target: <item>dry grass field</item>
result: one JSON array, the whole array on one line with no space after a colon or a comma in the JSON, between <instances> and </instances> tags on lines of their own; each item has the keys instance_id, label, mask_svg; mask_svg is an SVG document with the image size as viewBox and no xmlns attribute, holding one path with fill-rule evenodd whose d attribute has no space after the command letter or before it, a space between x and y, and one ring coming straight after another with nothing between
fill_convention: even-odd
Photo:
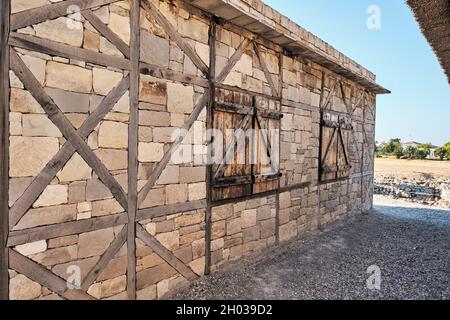
<instances>
[{"instance_id":1,"label":"dry grass field","mask_svg":"<svg viewBox=\"0 0 450 320\"><path fill-rule=\"evenodd\" d=\"M436 179L450 179L450 161L407 160L389 159L385 159L377 158L375 161L375 176L392 176L398 178L430 178L432 177Z\"/></svg>"}]
</instances>

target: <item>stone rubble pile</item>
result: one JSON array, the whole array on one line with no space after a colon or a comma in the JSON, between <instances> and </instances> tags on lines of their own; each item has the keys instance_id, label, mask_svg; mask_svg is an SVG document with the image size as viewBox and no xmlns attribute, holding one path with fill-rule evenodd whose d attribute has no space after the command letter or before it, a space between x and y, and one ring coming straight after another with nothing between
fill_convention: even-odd
<instances>
[{"instance_id":1,"label":"stone rubble pile","mask_svg":"<svg viewBox=\"0 0 450 320\"><path fill-rule=\"evenodd\" d=\"M412 202L424 204L442 208L450 208L450 179L422 178L398 178L390 176L380 176L375 178L374 183L374 194L389 196L396 199L406 199Z\"/></svg>"}]
</instances>

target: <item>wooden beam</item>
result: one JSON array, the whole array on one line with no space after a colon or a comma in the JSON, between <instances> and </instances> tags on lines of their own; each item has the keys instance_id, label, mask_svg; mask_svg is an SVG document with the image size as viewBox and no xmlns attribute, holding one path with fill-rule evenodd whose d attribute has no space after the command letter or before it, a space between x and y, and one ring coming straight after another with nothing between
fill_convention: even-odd
<instances>
[{"instance_id":1,"label":"wooden beam","mask_svg":"<svg viewBox=\"0 0 450 320\"><path fill-rule=\"evenodd\" d=\"M130 51L131 68L130 79L130 115L128 139L128 210L127 252L128 257L127 270L127 292L130 300L136 300L136 223L135 223L137 208L137 193L138 171L138 142L139 120L139 83L140 75L139 71L140 49L140 0L132 0L131 5L130 20L131 24Z\"/></svg>"},{"instance_id":2,"label":"wooden beam","mask_svg":"<svg viewBox=\"0 0 450 320\"><path fill-rule=\"evenodd\" d=\"M101 256L99 260L96 264L86 276L83 281L81 285L81 290L87 291L91 285L95 282L100 274L104 271L108 264L122 247L125 243L127 239L127 231L128 231L125 225L107 249Z\"/></svg>"},{"instance_id":3,"label":"wooden beam","mask_svg":"<svg viewBox=\"0 0 450 320\"><path fill-rule=\"evenodd\" d=\"M130 64L128 60L101 53L95 52L91 50L75 47L54 41L30 35L17 33L13 32L10 37L9 44L14 47L18 47L29 50L67 58L70 59L74 59L108 67L108 66L126 70L130 70Z\"/></svg>"},{"instance_id":4,"label":"wooden beam","mask_svg":"<svg viewBox=\"0 0 450 320\"><path fill-rule=\"evenodd\" d=\"M96 16L92 11L88 9L81 12L84 18L103 36L121 52L126 58L130 58L130 49L128 45L115 33Z\"/></svg>"},{"instance_id":5,"label":"wooden beam","mask_svg":"<svg viewBox=\"0 0 450 320\"><path fill-rule=\"evenodd\" d=\"M42 170L23 194L13 205L10 210L10 220L9 225L11 229L14 227L31 207L44 190L56 176L77 150L67 140L58 152ZM81 137L85 139L88 137L101 121L112 109L129 88L129 77L126 77L114 88L111 91L102 101L83 124L78 131Z\"/></svg>"},{"instance_id":6,"label":"wooden beam","mask_svg":"<svg viewBox=\"0 0 450 320\"><path fill-rule=\"evenodd\" d=\"M334 82L333 86L332 86L330 91L325 100L324 101L323 105L322 105L319 107L323 110L326 109L329 102L333 96L336 90L336 86L338 85L338 81L337 78Z\"/></svg>"},{"instance_id":7,"label":"wooden beam","mask_svg":"<svg viewBox=\"0 0 450 320\"><path fill-rule=\"evenodd\" d=\"M8 266L9 260L8 250L6 245L9 231L9 208L8 204L9 174L9 101L10 97L9 76L10 62L8 40L9 35L10 5L10 1L2 1L0 5L0 97L0 190L2 190L0 193L0 300L9 300L9 284Z\"/></svg>"},{"instance_id":8,"label":"wooden beam","mask_svg":"<svg viewBox=\"0 0 450 320\"><path fill-rule=\"evenodd\" d=\"M12 68L17 77L21 80L25 87L42 107L50 119L61 132L66 139L71 143L83 159L93 170L99 177L102 182L107 186L120 205L126 210L127 208L127 199L121 186L95 154L75 129L71 123L46 92L39 82L34 76L14 50L11 50L11 62Z\"/></svg>"},{"instance_id":9,"label":"wooden beam","mask_svg":"<svg viewBox=\"0 0 450 320\"><path fill-rule=\"evenodd\" d=\"M136 221L140 221L147 220L155 218L162 217L178 213L185 212L202 209L206 209L206 200L200 200L194 201L186 202L175 204L142 209L137 212L137 216Z\"/></svg>"},{"instance_id":10,"label":"wooden beam","mask_svg":"<svg viewBox=\"0 0 450 320\"><path fill-rule=\"evenodd\" d=\"M280 95L278 88L276 87L271 74L269 71L266 63L261 51L260 50L258 45L254 42L251 43L253 43L253 47L256 54L261 67L262 67L263 71L268 82L271 88L272 92L273 95L279 97Z\"/></svg>"},{"instance_id":11,"label":"wooden beam","mask_svg":"<svg viewBox=\"0 0 450 320\"><path fill-rule=\"evenodd\" d=\"M176 30L172 24L161 14L160 10L149 1L147 0L142 0L142 6L151 17L157 21L157 22L163 29L166 32L170 39L174 41L179 47L191 60L194 64L203 74L208 75L208 67L195 51L182 37Z\"/></svg>"},{"instance_id":12,"label":"wooden beam","mask_svg":"<svg viewBox=\"0 0 450 320\"><path fill-rule=\"evenodd\" d=\"M7 245L9 247L13 247L17 245L61 237L77 234L89 232L112 227L123 225L128 222L128 217L126 213L121 213L119 214L111 215L102 217L98 217L84 220L66 222L53 225L49 225L15 231L11 231L9 237Z\"/></svg>"},{"instance_id":13,"label":"wooden beam","mask_svg":"<svg viewBox=\"0 0 450 320\"><path fill-rule=\"evenodd\" d=\"M30 279L31 280L38 283L59 295L67 299L88 300L94 300L94 298L81 290L68 290L68 285L67 281L57 276L49 270L30 259L11 249L9 251L10 267L14 270Z\"/></svg>"},{"instance_id":14,"label":"wooden beam","mask_svg":"<svg viewBox=\"0 0 450 320\"><path fill-rule=\"evenodd\" d=\"M137 236L148 246L171 266L187 279L192 281L198 278L198 276L169 250L162 245L159 241L148 233L141 225L137 223Z\"/></svg>"},{"instance_id":15,"label":"wooden beam","mask_svg":"<svg viewBox=\"0 0 450 320\"><path fill-rule=\"evenodd\" d=\"M140 73L145 75L149 75L153 77L165 80L170 80L180 82L185 84L196 85L200 86L204 88L208 88L209 87L207 79L192 75L188 75L168 69L159 66L140 62Z\"/></svg>"},{"instance_id":16,"label":"wooden beam","mask_svg":"<svg viewBox=\"0 0 450 320\"><path fill-rule=\"evenodd\" d=\"M33 9L31 9L16 13L11 16L11 30L15 30L46 21L55 19L59 17L75 13L76 12L69 12L68 9L78 7L80 11L87 9L93 8L112 3L117 2L117 0L69 0L43 6Z\"/></svg>"},{"instance_id":17,"label":"wooden beam","mask_svg":"<svg viewBox=\"0 0 450 320\"><path fill-rule=\"evenodd\" d=\"M245 38L241 43L237 49L228 61L227 65L223 68L219 75L217 76L215 81L218 83L222 83L226 78L240 59L244 53L251 41L251 40Z\"/></svg>"},{"instance_id":18,"label":"wooden beam","mask_svg":"<svg viewBox=\"0 0 450 320\"><path fill-rule=\"evenodd\" d=\"M156 183L165 168L169 162L171 158L174 153L178 148L187 135L193 125L209 100L209 95L211 94L208 89L198 101L188 119L183 127L179 137L172 144L168 151L164 155L162 159L156 166L145 185L141 190L138 195L138 209L147 196L150 191Z\"/></svg>"}]
</instances>

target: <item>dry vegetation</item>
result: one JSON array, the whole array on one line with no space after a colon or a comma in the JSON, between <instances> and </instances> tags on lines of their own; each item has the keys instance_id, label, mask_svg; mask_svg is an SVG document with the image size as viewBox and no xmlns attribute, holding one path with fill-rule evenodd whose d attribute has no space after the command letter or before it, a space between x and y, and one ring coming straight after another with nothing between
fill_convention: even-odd
<instances>
[{"instance_id":1,"label":"dry vegetation","mask_svg":"<svg viewBox=\"0 0 450 320\"><path fill-rule=\"evenodd\" d=\"M375 163L375 176L392 176L396 178L423 178L446 179L450 179L450 161L440 161L418 160L409 160L387 159L376 158Z\"/></svg>"}]
</instances>

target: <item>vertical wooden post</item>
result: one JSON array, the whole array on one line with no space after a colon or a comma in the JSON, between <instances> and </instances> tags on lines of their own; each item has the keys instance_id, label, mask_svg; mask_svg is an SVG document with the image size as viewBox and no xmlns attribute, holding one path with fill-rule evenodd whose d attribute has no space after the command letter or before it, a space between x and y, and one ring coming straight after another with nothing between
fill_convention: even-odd
<instances>
[{"instance_id":1,"label":"vertical wooden post","mask_svg":"<svg viewBox=\"0 0 450 320\"><path fill-rule=\"evenodd\" d=\"M216 36L217 24L213 16L211 20L209 31L209 36L210 58L208 79L209 85L209 101L207 107L207 114L206 129L210 134L213 128L214 114L213 109L215 98L215 88L216 66ZM207 159L208 163L206 168L207 172L206 178L207 200L207 205L205 217L205 274L208 275L211 271L211 224L212 202L212 185L213 173L211 159ZM213 139L209 139L208 151L207 154L211 155Z\"/></svg>"},{"instance_id":2,"label":"vertical wooden post","mask_svg":"<svg viewBox=\"0 0 450 320\"><path fill-rule=\"evenodd\" d=\"M322 133L323 135L322 128L322 112L324 107L324 94L326 75L325 71L322 71L321 88L320 100L319 105L319 141L318 145L319 151L318 153L319 157L318 161L317 180L317 194L318 200L316 218L317 229L321 231L321 217L320 219L321 201L320 199L321 195L321 173L322 151Z\"/></svg>"},{"instance_id":3,"label":"vertical wooden post","mask_svg":"<svg viewBox=\"0 0 450 320\"><path fill-rule=\"evenodd\" d=\"M278 188L276 194L276 215L275 219L276 229L275 228L276 235L275 233L276 239L276 244L277 246L280 242L280 236L279 232L280 226L280 197L281 179L278 179ZM279 96L282 101L283 97L283 50L279 55L279 84L278 88L279 90ZM278 152L279 156L281 153L281 123L280 121L280 126ZM282 112L282 103L281 101L280 108L280 112ZM278 158L278 166L280 166L280 161Z\"/></svg>"},{"instance_id":4,"label":"vertical wooden post","mask_svg":"<svg viewBox=\"0 0 450 320\"><path fill-rule=\"evenodd\" d=\"M140 49L140 0L132 0L130 15L131 28L130 47L130 60L131 64L130 81L130 111L128 151L128 217L127 252L128 256L127 273L127 292L130 300L136 299L136 222L137 200L138 151L138 131L139 97L139 71Z\"/></svg>"},{"instance_id":5,"label":"vertical wooden post","mask_svg":"<svg viewBox=\"0 0 450 320\"><path fill-rule=\"evenodd\" d=\"M0 282L0 300L7 300L9 297L9 283L8 267L9 263L8 254L8 250L6 246L9 230L9 218L8 194L9 158L9 98L10 94L9 83L9 63L10 65L8 38L9 38L10 4L10 0L3 0L0 5L0 191Z\"/></svg>"},{"instance_id":6,"label":"vertical wooden post","mask_svg":"<svg viewBox=\"0 0 450 320\"><path fill-rule=\"evenodd\" d=\"M361 191L360 189L361 207L361 213L364 213L364 151L365 145L364 136L361 143L361 157L360 172L361 178L360 185ZM363 120L361 124L362 126L362 131L363 131L361 136L363 136L365 128L366 108L367 99L365 97L367 96L364 96L363 111Z\"/></svg>"}]
</instances>

